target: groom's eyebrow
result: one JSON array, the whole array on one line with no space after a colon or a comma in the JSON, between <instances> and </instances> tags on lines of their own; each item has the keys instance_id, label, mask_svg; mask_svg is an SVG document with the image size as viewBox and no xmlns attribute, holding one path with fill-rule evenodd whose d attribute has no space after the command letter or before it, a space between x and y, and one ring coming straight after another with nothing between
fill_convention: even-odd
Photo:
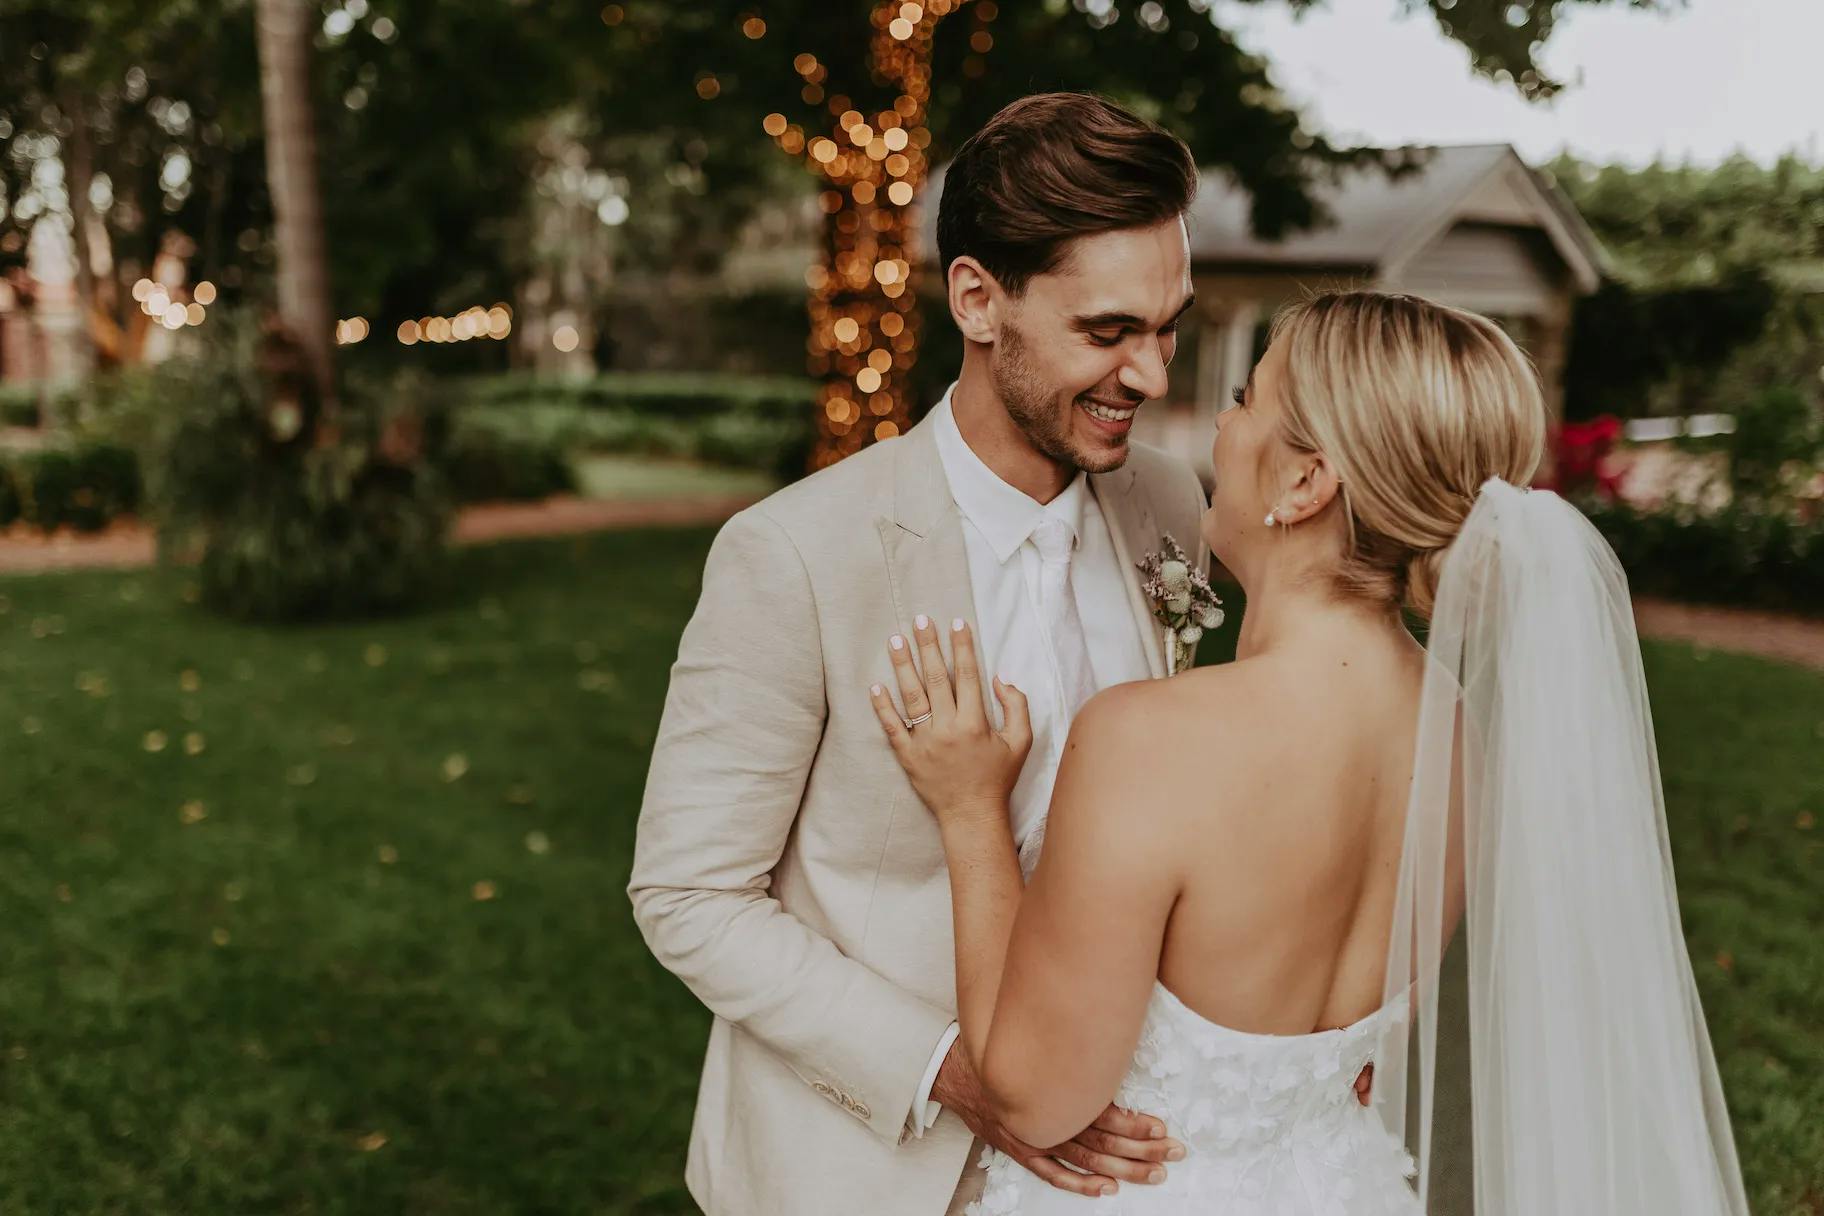
<instances>
[{"instance_id":1,"label":"groom's eyebrow","mask_svg":"<svg viewBox=\"0 0 1824 1216\"><path fill-rule=\"evenodd\" d=\"M1148 326L1147 320L1135 314L1118 311L1107 311L1099 313L1072 317L1070 322L1075 329L1088 330L1121 327L1143 329ZM1162 328L1175 324L1194 305L1195 297L1194 293L1188 295L1183 303Z\"/></svg>"}]
</instances>

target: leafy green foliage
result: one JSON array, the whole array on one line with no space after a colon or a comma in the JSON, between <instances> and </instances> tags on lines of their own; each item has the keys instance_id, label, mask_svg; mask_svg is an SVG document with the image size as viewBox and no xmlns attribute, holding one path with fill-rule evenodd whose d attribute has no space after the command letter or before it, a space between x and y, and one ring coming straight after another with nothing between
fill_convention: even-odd
<instances>
[{"instance_id":1,"label":"leafy green foliage","mask_svg":"<svg viewBox=\"0 0 1824 1216\"><path fill-rule=\"evenodd\" d=\"M1790 509L1794 477L1808 480L1819 473L1813 462L1824 452L1824 421L1798 391L1787 387L1765 390L1736 413L1736 429L1728 438L1731 486L1737 501L1777 510Z\"/></svg>"},{"instance_id":2,"label":"leafy green foliage","mask_svg":"<svg viewBox=\"0 0 1824 1216\"><path fill-rule=\"evenodd\" d=\"M1638 170L1619 165L1598 167L1564 156L1548 167L1555 181L1565 190L1610 253L1619 278L1646 288L1712 283L1743 270L1778 271L1824 261L1824 169L1788 155L1768 168L1737 156L1715 167L1654 164Z\"/></svg>"},{"instance_id":3,"label":"leafy green foliage","mask_svg":"<svg viewBox=\"0 0 1824 1216\"><path fill-rule=\"evenodd\" d=\"M21 519L48 533L65 526L84 532L99 530L116 517L133 512L140 504L142 489L137 458L130 448L105 440L86 439L11 453L0 465L0 525Z\"/></svg>"},{"instance_id":4,"label":"leafy green foliage","mask_svg":"<svg viewBox=\"0 0 1824 1216\"><path fill-rule=\"evenodd\" d=\"M1768 511L1760 501L1739 501L1710 514L1688 509L1642 509L1621 502L1585 504L1584 509L1615 550L1635 592L1689 602L1733 604L1824 615L1824 519L1790 511Z\"/></svg>"},{"instance_id":5,"label":"leafy green foliage","mask_svg":"<svg viewBox=\"0 0 1824 1216\"><path fill-rule=\"evenodd\" d=\"M12 427L37 427L41 421L39 385L32 383L0 384L0 425Z\"/></svg>"},{"instance_id":6,"label":"leafy green foliage","mask_svg":"<svg viewBox=\"0 0 1824 1216\"><path fill-rule=\"evenodd\" d=\"M446 426L423 383L402 379L383 384L352 384L335 419L317 417L309 403L277 393L260 369L256 336L245 326L232 332L213 356L171 369L170 419L153 442L150 479L162 556L200 553L199 578L203 601L232 616L266 619L357 615L396 610L419 602L441 582L451 508L438 464Z\"/></svg>"},{"instance_id":7,"label":"leafy green foliage","mask_svg":"<svg viewBox=\"0 0 1824 1216\"><path fill-rule=\"evenodd\" d=\"M810 382L796 377L737 376L724 374L612 373L586 379L563 380L508 376L477 379L462 388L466 402L456 415L454 444L461 450L546 450L555 458L574 451L641 453L772 472L783 480L801 476L814 435L808 414L814 394Z\"/></svg>"},{"instance_id":8,"label":"leafy green foliage","mask_svg":"<svg viewBox=\"0 0 1824 1216\"><path fill-rule=\"evenodd\" d=\"M749 412L772 418L798 415L815 401L815 383L802 377L660 372L610 373L584 378L545 378L515 374L476 378L458 386L465 400L477 404L516 407L523 404L564 405L676 417L693 417L730 412Z\"/></svg>"},{"instance_id":9,"label":"leafy green foliage","mask_svg":"<svg viewBox=\"0 0 1824 1216\"><path fill-rule=\"evenodd\" d=\"M563 445L524 435L511 434L466 420L454 430L444 461L446 475L456 500L466 503L506 500L537 500L576 488Z\"/></svg>"},{"instance_id":10,"label":"leafy green foliage","mask_svg":"<svg viewBox=\"0 0 1824 1216\"><path fill-rule=\"evenodd\" d=\"M773 110L827 124L828 110L802 101L792 59L806 50L837 69L827 90L868 106L883 100L864 68L869 29L867 0L710 0L704 3L603 5L597 0L546 0L535 12L498 0L375 0L345 26L325 27L314 63L323 197L338 312L399 317L509 296L541 236L525 227L526 182L553 114L580 115L594 162L626 181L633 206L616 256L649 268L710 270L746 216L795 175L759 127ZM196 240L198 275L253 286L272 268L252 8L245 0L0 0L0 187L16 199L38 156L9 155L50 137L110 183L115 205L105 215L118 266L141 274L173 228ZM1230 170L1255 195L1255 224L1267 234L1319 220L1309 188L1328 166L1373 155L1337 147L1306 125L1273 84L1268 64L1240 49L1202 0L1109 3L1092 11L1058 0L1002 4L991 22L980 0L938 26L932 106L933 154L941 159L1000 105L1027 91L1063 88L1100 90L1150 114L1186 137L1204 164ZM1535 59L1569 6L1625 0L1412 0L1469 51L1474 69L1541 97L1553 89ZM0 258L22 256L20 220L0 215ZM763 38L747 37L743 22L757 14L768 24ZM178 157L188 169L175 187L160 177ZM131 318L133 302L115 292L116 319ZM708 74L719 86L707 100L696 86ZM987 52L971 45L978 31L994 38Z\"/></svg>"},{"instance_id":11,"label":"leafy green foliage","mask_svg":"<svg viewBox=\"0 0 1824 1216\"><path fill-rule=\"evenodd\" d=\"M1678 377L1713 377L1723 364L1763 332L1776 304L1775 288L1761 269L1737 269L1719 282L1653 288L1608 281L1592 296L1577 302L1564 377L1567 416L1579 419L1609 413L1633 416L1652 412L1655 389Z\"/></svg>"},{"instance_id":12,"label":"leafy green foliage","mask_svg":"<svg viewBox=\"0 0 1824 1216\"><path fill-rule=\"evenodd\" d=\"M1611 254L1616 281L1579 306L1566 375L1567 410L1575 417L1605 412L1648 413L1736 412L1765 389L1796 388L1816 402L1818 370L1824 361L1824 246L1824 167L1789 156L1766 168L1739 156L1713 168L1655 165L1640 169L1593 166L1563 157L1549 169Z\"/></svg>"}]
</instances>

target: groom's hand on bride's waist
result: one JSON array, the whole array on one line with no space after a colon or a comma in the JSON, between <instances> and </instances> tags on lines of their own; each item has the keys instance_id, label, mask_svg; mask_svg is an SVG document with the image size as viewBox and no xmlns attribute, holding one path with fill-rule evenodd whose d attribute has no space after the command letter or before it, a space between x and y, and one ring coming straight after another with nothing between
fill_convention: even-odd
<instances>
[{"instance_id":1,"label":"groom's hand on bride's waist","mask_svg":"<svg viewBox=\"0 0 1824 1216\"><path fill-rule=\"evenodd\" d=\"M989 1110L985 1094L959 1039L944 1060L931 1091L931 1099L959 1116L979 1138L1012 1158L1053 1187L1081 1195L1095 1196L1114 1193L1119 1183L1156 1184L1165 1180L1167 1163L1183 1159L1184 1147L1169 1137L1161 1120L1110 1105L1095 1122L1071 1140L1050 1148L1034 1147L1008 1134Z\"/></svg>"}]
</instances>

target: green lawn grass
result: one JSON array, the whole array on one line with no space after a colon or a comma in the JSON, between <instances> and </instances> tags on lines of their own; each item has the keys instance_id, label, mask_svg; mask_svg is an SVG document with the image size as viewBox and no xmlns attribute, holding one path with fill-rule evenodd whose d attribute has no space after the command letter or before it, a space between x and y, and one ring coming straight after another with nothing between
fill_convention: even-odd
<instances>
[{"instance_id":1,"label":"green lawn grass","mask_svg":"<svg viewBox=\"0 0 1824 1216\"><path fill-rule=\"evenodd\" d=\"M645 954L623 896L640 791L675 641L694 599L708 532L646 532L465 550L454 600L420 617L364 625L273 629L227 624L181 602L183 572L61 575L0 581L0 1211L12 1216L93 1213L688 1213L680 1172L707 1017ZM1758 1214L1817 1213L1824 1190L1824 888L1818 881L1822 828L1800 828L1802 814L1824 812L1824 677L1753 661L1656 646L1649 650L1687 925Z\"/></svg>"}]
</instances>

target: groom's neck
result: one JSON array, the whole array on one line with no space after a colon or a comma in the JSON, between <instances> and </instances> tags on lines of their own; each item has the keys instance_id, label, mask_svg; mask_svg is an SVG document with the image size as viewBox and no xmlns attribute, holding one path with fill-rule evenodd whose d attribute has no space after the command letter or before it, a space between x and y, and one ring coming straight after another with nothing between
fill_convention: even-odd
<instances>
[{"instance_id":1,"label":"groom's neck","mask_svg":"<svg viewBox=\"0 0 1824 1216\"><path fill-rule=\"evenodd\" d=\"M1043 504L1059 496L1078 471L1039 451L1010 415L985 373L974 377L966 366L951 396L951 408L960 433L974 454L1003 481Z\"/></svg>"}]
</instances>

